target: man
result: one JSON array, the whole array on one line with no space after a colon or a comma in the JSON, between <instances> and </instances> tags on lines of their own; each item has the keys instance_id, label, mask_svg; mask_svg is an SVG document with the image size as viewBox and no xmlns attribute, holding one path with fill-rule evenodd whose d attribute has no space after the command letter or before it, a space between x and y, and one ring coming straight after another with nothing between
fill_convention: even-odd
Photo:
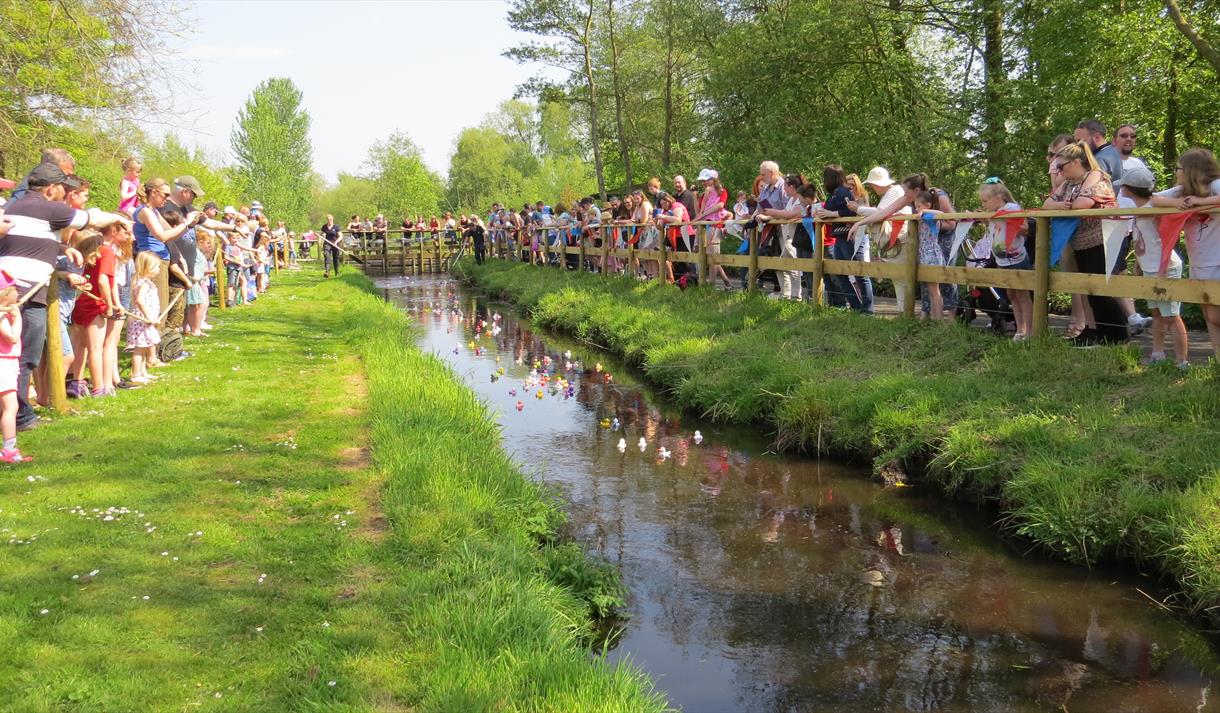
<instances>
[{"instance_id":1,"label":"man","mask_svg":"<svg viewBox=\"0 0 1220 713\"><path fill-rule=\"evenodd\" d=\"M173 190L160 212L173 209L181 213L184 219L189 220L194 213L193 226L167 244L172 262L177 262L184 268L187 279L183 290L189 289L202 279L204 266L197 265L198 254L195 226L201 226L212 232L226 232L234 230L230 224L214 219L215 204L210 204L213 218L209 216L207 210L197 213L193 207L193 199L204 197L204 191L197 179L192 176L184 175L174 179ZM174 303L166 318L162 329L172 331L182 330L186 334L199 334L202 329L203 311L199 305L192 305L188 322L185 296ZM172 304L177 294L173 286L180 281L173 278L172 270L167 276L170 288L166 296ZM184 351L171 357L175 360L181 360L191 355ZM163 262L163 268L170 267Z\"/></svg>"},{"instance_id":2,"label":"man","mask_svg":"<svg viewBox=\"0 0 1220 713\"><path fill-rule=\"evenodd\" d=\"M1103 123L1095 119L1080 121L1075 129L1074 138L1079 141L1085 141L1091 148L1095 158L1103 171L1109 174L1112 182L1117 182L1121 180L1123 169L1123 157L1115 146L1106 140L1106 128Z\"/></svg>"},{"instance_id":3,"label":"man","mask_svg":"<svg viewBox=\"0 0 1220 713\"><path fill-rule=\"evenodd\" d=\"M679 202L683 204L686 209L689 216L694 217L697 213L697 200L695 195L688 187L686 179L681 175L676 175L673 180L675 191L674 198Z\"/></svg>"},{"instance_id":4,"label":"man","mask_svg":"<svg viewBox=\"0 0 1220 713\"><path fill-rule=\"evenodd\" d=\"M326 217L326 222L320 229L322 243L320 247L322 253L324 273L324 278L329 278L332 264L335 275L338 276L341 259L341 251L339 247L340 233L340 227L335 223L333 215L329 214Z\"/></svg>"},{"instance_id":5,"label":"man","mask_svg":"<svg viewBox=\"0 0 1220 713\"><path fill-rule=\"evenodd\" d=\"M1137 130L1133 124L1124 124L1116 130L1113 143L1122 157L1122 165L1124 174L1137 168L1148 168L1143 160L1132 155L1137 141Z\"/></svg>"},{"instance_id":6,"label":"man","mask_svg":"<svg viewBox=\"0 0 1220 713\"><path fill-rule=\"evenodd\" d=\"M31 374L39 365L45 346L47 323L47 298L45 284L52 278L57 258L62 254L79 267L83 263L81 253L61 243L60 231L66 228L82 229L90 226L103 229L124 218L95 209L86 212L77 210L60 201L65 193L64 185L69 178L53 161L38 164L25 179L26 190L22 197L5 205L5 219L11 223L8 234L0 242L0 269L9 273L15 279L22 297L34 290L21 309L23 325L17 392L18 402L17 426L20 431L35 427L38 419L27 399ZM83 276L72 274L67 278L72 285L79 287L87 283Z\"/></svg>"},{"instance_id":7,"label":"man","mask_svg":"<svg viewBox=\"0 0 1220 713\"><path fill-rule=\"evenodd\" d=\"M275 229L271 231L273 242L275 259L279 268L287 268L288 233L285 221L279 219ZM386 225L383 218L383 226ZM385 228L383 227L383 238Z\"/></svg>"},{"instance_id":8,"label":"man","mask_svg":"<svg viewBox=\"0 0 1220 713\"><path fill-rule=\"evenodd\" d=\"M73 175L76 167L74 159L68 151L58 148L44 148L41 153L41 158L39 166L50 165L56 166L65 175ZM13 190L11 196L12 200L16 200L24 196L30 188L29 183L30 176L33 172L32 170Z\"/></svg>"}]
</instances>

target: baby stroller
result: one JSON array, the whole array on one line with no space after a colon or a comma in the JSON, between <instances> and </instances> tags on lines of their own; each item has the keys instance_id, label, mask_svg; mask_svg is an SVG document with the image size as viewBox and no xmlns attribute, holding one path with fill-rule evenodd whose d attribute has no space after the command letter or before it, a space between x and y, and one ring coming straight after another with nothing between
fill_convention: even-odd
<instances>
[{"instance_id":1,"label":"baby stroller","mask_svg":"<svg viewBox=\"0 0 1220 713\"><path fill-rule=\"evenodd\" d=\"M989 319L988 329L999 335L1015 332L1016 327L1011 306L1004 289L990 286L968 286L967 291L959 296L959 304L955 311L956 318L964 324L971 325L980 313L986 315ZM962 246L967 250L966 263L968 267L981 268L997 268L989 240L982 240L975 242L965 239Z\"/></svg>"}]
</instances>

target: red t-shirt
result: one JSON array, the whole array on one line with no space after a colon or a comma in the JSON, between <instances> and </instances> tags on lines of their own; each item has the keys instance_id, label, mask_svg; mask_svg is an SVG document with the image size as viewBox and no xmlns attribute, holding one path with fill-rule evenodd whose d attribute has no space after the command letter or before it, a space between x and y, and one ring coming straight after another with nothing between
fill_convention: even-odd
<instances>
[{"instance_id":1,"label":"red t-shirt","mask_svg":"<svg viewBox=\"0 0 1220 713\"><path fill-rule=\"evenodd\" d=\"M92 292L100 298L103 279L109 287L113 298L115 283L116 256L112 246L103 244L100 248L93 264L86 268L85 275L92 287ZM81 293L77 298L72 315L73 322L80 324L89 324L95 317L106 314L106 304L100 299L96 299L89 294Z\"/></svg>"}]
</instances>

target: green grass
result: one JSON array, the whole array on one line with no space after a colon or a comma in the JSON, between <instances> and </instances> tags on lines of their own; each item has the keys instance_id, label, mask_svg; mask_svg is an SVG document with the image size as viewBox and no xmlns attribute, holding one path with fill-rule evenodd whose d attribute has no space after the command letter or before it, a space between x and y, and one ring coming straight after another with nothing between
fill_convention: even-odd
<instances>
[{"instance_id":1,"label":"green grass","mask_svg":"<svg viewBox=\"0 0 1220 713\"><path fill-rule=\"evenodd\" d=\"M111 399L77 402L85 411L22 435L21 448L38 461L0 471L0 711L218 710L235 711L452 710L661 710L664 703L635 668L610 665L587 649L594 633L589 602L573 590L601 570L552 540L563 516L500 450L498 430L474 396L436 359L417 350L406 318L371 294L363 276L324 281L316 274L289 274L252 307L213 315L219 329L186 361L166 368L159 384ZM130 511L105 520L108 507Z\"/></svg>"},{"instance_id":2,"label":"green grass","mask_svg":"<svg viewBox=\"0 0 1220 713\"><path fill-rule=\"evenodd\" d=\"M537 322L600 345L629 359L684 407L720 420L761 423L772 429L781 447L872 459L877 466L895 462L961 496L999 502L1008 529L1071 561L1125 560L1169 576L1183 591L1183 603L1201 612L1220 605L1220 369L1215 364L1183 374L1172 367L1141 368L1135 347L1076 350L1054 337L1022 343L1005 342L955 324L876 319L841 311L768 300L757 294L725 294L704 287L684 292L650 283L494 262L465 268L473 280L527 308Z\"/></svg>"}]
</instances>

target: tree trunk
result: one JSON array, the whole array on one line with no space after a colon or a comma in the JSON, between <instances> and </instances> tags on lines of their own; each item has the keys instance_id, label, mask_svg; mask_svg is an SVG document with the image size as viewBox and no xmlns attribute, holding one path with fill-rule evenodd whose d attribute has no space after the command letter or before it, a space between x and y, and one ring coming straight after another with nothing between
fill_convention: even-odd
<instances>
[{"instance_id":1,"label":"tree trunk","mask_svg":"<svg viewBox=\"0 0 1220 713\"><path fill-rule=\"evenodd\" d=\"M1176 0L1164 0L1165 6L1172 20L1179 31L1195 48L1199 55L1210 64L1216 73L1220 75L1220 52L1203 37L1198 32L1184 16Z\"/></svg>"},{"instance_id":2,"label":"tree trunk","mask_svg":"<svg viewBox=\"0 0 1220 713\"><path fill-rule=\"evenodd\" d=\"M985 159L987 176L1001 176L1003 165L1003 146L1006 133L1004 112L1002 106L1002 86L1005 80L1003 48L1003 0L982 0L984 23L984 102L983 111Z\"/></svg>"},{"instance_id":3,"label":"tree trunk","mask_svg":"<svg viewBox=\"0 0 1220 713\"><path fill-rule=\"evenodd\" d=\"M673 0L664 0L666 4L663 19L665 23L666 41L666 53L664 95L664 121L662 155L662 172L668 176L672 154L673 119L674 115L673 106L674 29L673 24Z\"/></svg>"},{"instance_id":4,"label":"tree trunk","mask_svg":"<svg viewBox=\"0 0 1220 713\"><path fill-rule=\"evenodd\" d=\"M1174 166L1178 157L1176 146L1177 125L1179 110L1179 84L1177 68L1178 58L1174 55L1169 66L1170 81L1167 102L1163 147L1163 162L1165 166Z\"/></svg>"},{"instance_id":5,"label":"tree trunk","mask_svg":"<svg viewBox=\"0 0 1220 713\"><path fill-rule=\"evenodd\" d=\"M594 11L593 0L588 0L587 11L582 39L584 64L584 73L589 93L590 121L590 137L600 200L604 202L607 198L598 127L598 107L596 89L596 82L594 77L591 59L591 39Z\"/></svg>"},{"instance_id":6,"label":"tree trunk","mask_svg":"<svg viewBox=\"0 0 1220 713\"><path fill-rule=\"evenodd\" d=\"M626 139L623 118L623 108L624 98L622 93L618 65L618 50L615 34L614 9L614 0L607 0L607 21L611 56L611 73L615 103L615 114L617 137L625 178L625 186L629 187L633 185L633 172L630 153Z\"/></svg>"}]
</instances>

